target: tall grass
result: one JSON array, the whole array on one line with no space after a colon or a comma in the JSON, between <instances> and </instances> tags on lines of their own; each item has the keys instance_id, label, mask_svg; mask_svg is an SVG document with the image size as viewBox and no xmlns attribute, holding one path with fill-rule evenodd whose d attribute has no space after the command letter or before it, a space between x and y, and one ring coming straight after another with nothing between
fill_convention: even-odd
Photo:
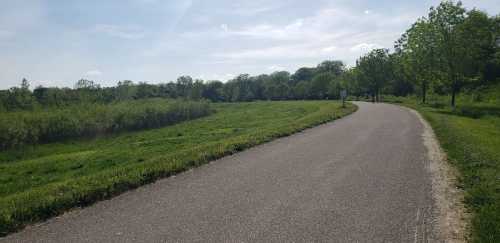
<instances>
[{"instance_id":1,"label":"tall grass","mask_svg":"<svg viewBox=\"0 0 500 243\"><path fill-rule=\"evenodd\" d=\"M160 127L195 118L201 117L210 114L211 110L208 102L185 101L171 100L157 98L134 101L121 102L107 105L95 104L88 104L70 107L71 108L44 111L0 113L0 151L10 148L21 147L28 144L46 143L60 141L71 138L84 137L93 137L98 135Z\"/></svg>"}]
</instances>

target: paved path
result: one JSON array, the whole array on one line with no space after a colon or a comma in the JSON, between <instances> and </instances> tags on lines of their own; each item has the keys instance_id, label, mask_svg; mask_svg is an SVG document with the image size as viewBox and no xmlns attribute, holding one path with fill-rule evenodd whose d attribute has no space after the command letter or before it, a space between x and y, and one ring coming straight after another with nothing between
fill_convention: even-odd
<instances>
[{"instance_id":1,"label":"paved path","mask_svg":"<svg viewBox=\"0 0 500 243\"><path fill-rule=\"evenodd\" d=\"M81 210L76 210L37 226L33 226L0 241L39 242L291 242L418 242L432 241L435 234L434 203L431 191L431 177L422 138L423 126L414 114L403 108L386 104L357 103L360 108L357 112L345 118L241 152L171 178L167 178Z\"/></svg>"}]
</instances>

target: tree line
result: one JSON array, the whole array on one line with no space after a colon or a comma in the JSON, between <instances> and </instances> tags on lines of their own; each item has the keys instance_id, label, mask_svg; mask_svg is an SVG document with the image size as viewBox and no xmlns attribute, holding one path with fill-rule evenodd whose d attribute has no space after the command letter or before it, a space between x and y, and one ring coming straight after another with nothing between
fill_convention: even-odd
<instances>
[{"instance_id":1,"label":"tree line","mask_svg":"<svg viewBox=\"0 0 500 243\"><path fill-rule=\"evenodd\" d=\"M440 95L450 95L450 106L456 106L456 97L460 92L465 90L477 93L476 99L480 100L480 91L500 81L500 15L490 17L487 13L474 9L468 11L463 7L461 2L443 1L436 7L431 7L427 16L419 18L395 43L394 52L390 53L388 49L376 49L358 59L356 66L349 71L356 82L350 83L353 93L369 93L374 101L379 100L380 93L402 96L410 94L417 94L423 103L427 103L427 97L430 92Z\"/></svg>"},{"instance_id":2,"label":"tree line","mask_svg":"<svg viewBox=\"0 0 500 243\"><path fill-rule=\"evenodd\" d=\"M91 103L107 103L118 101L160 97L165 98L178 98L194 100L205 99L215 102L235 102L261 100L323 99L331 99L338 98L343 76L347 70L342 61L324 61L316 67L310 68L306 67L298 69L294 74L283 71L253 76L242 74L226 82L216 80L210 81L205 81L187 76L181 76L174 82L151 84L144 82L135 83L129 80L119 81L115 87L102 87L94 81L82 79L76 82L73 88L44 87L39 86L31 90L28 81L24 78L20 86L0 91L0 110L12 111L17 110L29 110L46 107L62 107L74 104Z\"/></svg>"},{"instance_id":3,"label":"tree line","mask_svg":"<svg viewBox=\"0 0 500 243\"><path fill-rule=\"evenodd\" d=\"M500 83L500 16L490 16L486 13L475 9L468 11L463 7L461 2L443 1L436 7L430 8L428 15L420 18L396 41L392 53L387 49L375 49L359 58L354 67L347 68L342 61L334 60L325 61L314 67L302 67L292 74L284 71L252 76L244 73L225 83L217 80L205 81L187 76L181 76L174 82L151 84L144 82L135 83L129 80L119 81L115 87L102 87L93 81L83 79L78 81L73 88L37 87L31 90L28 81L24 78L20 86L5 90L0 90L0 111L27 110L43 107L57 107L85 103L108 103L116 101L160 97L164 98L205 99L215 102L235 102L261 100L334 99L339 99L340 90L347 90L350 95L358 97L365 96L370 97L374 101L380 100L380 94L403 96L414 94L420 97L422 102L426 104L428 94L450 95L450 104L455 107L457 94L465 90L479 92L492 84Z\"/></svg>"}]
</instances>

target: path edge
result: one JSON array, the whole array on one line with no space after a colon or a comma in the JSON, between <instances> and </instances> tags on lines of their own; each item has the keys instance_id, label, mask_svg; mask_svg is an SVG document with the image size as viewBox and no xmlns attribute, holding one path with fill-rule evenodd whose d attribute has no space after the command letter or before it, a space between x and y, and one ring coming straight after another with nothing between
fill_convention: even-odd
<instances>
[{"instance_id":1,"label":"path edge","mask_svg":"<svg viewBox=\"0 0 500 243\"><path fill-rule=\"evenodd\" d=\"M442 242L447 242L460 243L469 241L469 229L470 216L466 211L464 203L464 191L457 187L458 183L459 174L458 170L451 165L448 160L446 154L442 148L431 126L423 117L419 112L411 108L404 107L416 116L419 120L423 127L423 131L421 135L424 145L427 151L426 156L429 162L429 169L432 181L432 194L434 199L437 212L437 224L439 237Z\"/></svg>"}]
</instances>

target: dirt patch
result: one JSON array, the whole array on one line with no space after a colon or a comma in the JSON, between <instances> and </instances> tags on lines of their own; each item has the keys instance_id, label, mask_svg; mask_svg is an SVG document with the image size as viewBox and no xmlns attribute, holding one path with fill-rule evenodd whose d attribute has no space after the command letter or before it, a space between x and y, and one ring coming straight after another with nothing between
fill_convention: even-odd
<instances>
[{"instance_id":1,"label":"dirt patch","mask_svg":"<svg viewBox=\"0 0 500 243\"><path fill-rule=\"evenodd\" d=\"M464 195L462 190L457 188L457 177L458 173L447 161L446 155L442 150L432 128L416 110L408 109L417 116L423 125L424 129L422 136L427 151L427 155L430 162L429 168L431 173L432 181L432 192L436 203L438 220L437 218L438 233L441 240L445 242L467 242L468 235L467 233L469 217L465 210L463 202Z\"/></svg>"}]
</instances>

